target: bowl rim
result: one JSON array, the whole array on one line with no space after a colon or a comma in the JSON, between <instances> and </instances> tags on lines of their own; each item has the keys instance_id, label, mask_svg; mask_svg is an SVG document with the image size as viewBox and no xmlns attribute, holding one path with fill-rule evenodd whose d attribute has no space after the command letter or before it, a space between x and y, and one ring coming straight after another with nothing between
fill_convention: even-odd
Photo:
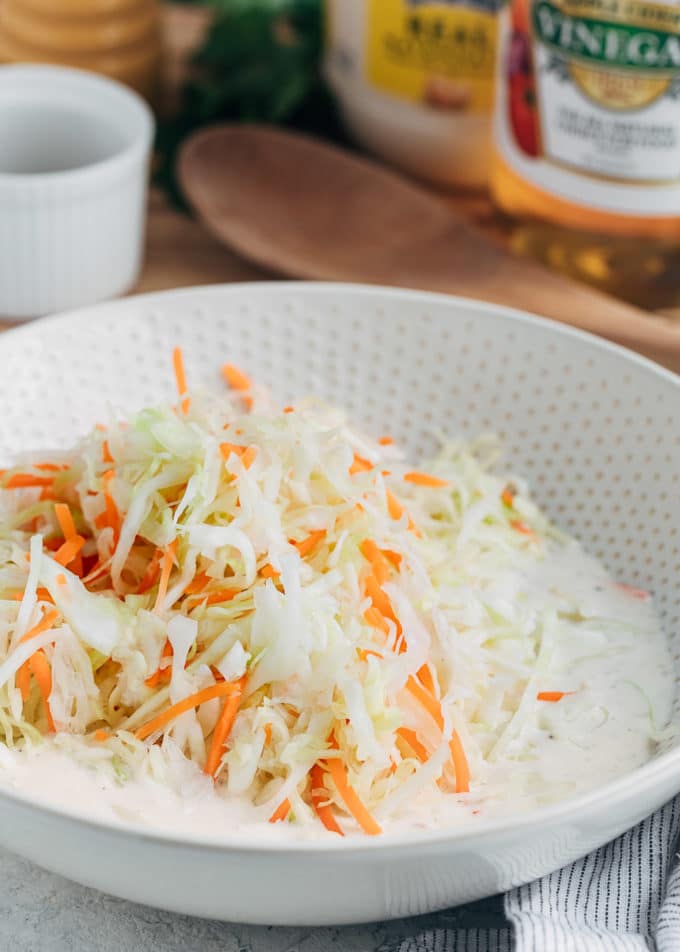
<instances>
[{"instance_id":1,"label":"bowl rim","mask_svg":"<svg viewBox=\"0 0 680 952\"><path fill-rule=\"evenodd\" d=\"M7 84L21 90L22 98L34 98L39 101L41 95L47 95L48 104L63 103L74 106L74 97L82 97L84 109L92 114L94 106L104 107L115 101L119 110L126 115L110 117L108 109L102 119L128 135L130 139L115 151L103 158L84 165L57 171L33 173L19 172L0 172L0 197L12 195L29 189L31 196L36 188L71 185L79 187L125 169L143 159L150 153L155 131L155 121L149 105L137 92L118 81L88 70L54 64L17 63L0 65L0 104Z\"/></svg>"},{"instance_id":2,"label":"bowl rim","mask_svg":"<svg viewBox=\"0 0 680 952\"><path fill-rule=\"evenodd\" d=\"M0 770L0 801L10 802L18 807L36 809L58 819L84 826L100 834L118 834L130 839L183 848L227 852L319 854L389 853L418 848L464 847L534 829L565 824L627 802L651 800L659 789L667 787L675 779L680 792L680 750L679 746L657 756L626 774L582 794L528 811L494 819L482 819L477 829L456 827L383 833L380 837L349 836L333 839L249 841L247 831L218 837L205 834L149 828L124 820L112 820L84 815L76 809L52 805L38 797L14 791L3 784ZM217 297L247 293L267 295L274 292L311 297L328 294L430 302L502 317L523 326L545 328L558 335L583 341L589 348L618 355L622 360L638 365L680 390L680 375L629 349L586 331L522 310L464 297L428 291L355 283L271 280L207 285L155 291L62 312L11 328L0 337L0 357L2 353L2 341L35 333L36 325L65 323L97 313L132 309L139 303L152 306L175 300Z\"/></svg>"}]
</instances>

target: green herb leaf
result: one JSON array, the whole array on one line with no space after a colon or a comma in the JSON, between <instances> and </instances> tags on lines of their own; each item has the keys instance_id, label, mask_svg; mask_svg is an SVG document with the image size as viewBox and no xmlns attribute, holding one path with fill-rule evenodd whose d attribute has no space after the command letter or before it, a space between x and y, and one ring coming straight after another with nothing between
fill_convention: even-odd
<instances>
[{"instance_id":1,"label":"green herb leaf","mask_svg":"<svg viewBox=\"0 0 680 952\"><path fill-rule=\"evenodd\" d=\"M173 119L160 125L157 141L159 157L156 179L178 203L182 202L174 174L175 156L182 141L197 128L208 123L221 120L268 123L288 126L339 141L344 140L335 104L321 74L323 47L323 0L205 0L203 5L214 9L214 18L203 43L192 59L191 78L183 89L181 112Z\"/></svg>"}]
</instances>

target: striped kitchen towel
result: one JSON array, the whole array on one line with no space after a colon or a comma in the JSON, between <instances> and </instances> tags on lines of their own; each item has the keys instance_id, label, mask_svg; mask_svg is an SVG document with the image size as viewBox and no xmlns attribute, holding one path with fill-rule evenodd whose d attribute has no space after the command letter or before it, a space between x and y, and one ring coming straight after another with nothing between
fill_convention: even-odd
<instances>
[{"instance_id":1,"label":"striped kitchen towel","mask_svg":"<svg viewBox=\"0 0 680 952\"><path fill-rule=\"evenodd\" d=\"M511 891L503 898L508 926L468 928L427 928L404 937L392 945L393 952L641 952L680 952L680 860L678 855L680 830L680 800L679 796L623 836L573 864L530 884Z\"/></svg>"}]
</instances>

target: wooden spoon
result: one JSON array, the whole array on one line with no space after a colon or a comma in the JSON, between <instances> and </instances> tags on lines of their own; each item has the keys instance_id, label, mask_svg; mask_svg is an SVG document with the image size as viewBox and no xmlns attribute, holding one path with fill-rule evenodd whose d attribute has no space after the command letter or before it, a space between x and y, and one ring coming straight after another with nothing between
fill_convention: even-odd
<instances>
[{"instance_id":1,"label":"wooden spoon","mask_svg":"<svg viewBox=\"0 0 680 952\"><path fill-rule=\"evenodd\" d=\"M447 292L524 309L592 331L676 366L680 360L680 327L546 269L539 264L506 251L452 212L450 208L419 186L372 161L317 140L268 127L223 125L201 130L187 140L179 155L178 174L185 194L208 229L247 258L284 275L315 279L377 283Z\"/></svg>"}]
</instances>

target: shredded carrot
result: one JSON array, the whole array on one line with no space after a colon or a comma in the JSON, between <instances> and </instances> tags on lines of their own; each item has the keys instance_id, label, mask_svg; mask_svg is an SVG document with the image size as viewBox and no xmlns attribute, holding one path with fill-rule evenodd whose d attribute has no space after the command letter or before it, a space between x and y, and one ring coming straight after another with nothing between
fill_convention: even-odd
<instances>
[{"instance_id":1,"label":"shredded carrot","mask_svg":"<svg viewBox=\"0 0 680 952\"><path fill-rule=\"evenodd\" d=\"M163 550L158 547L150 560L144 574L139 583L137 590L137 594L143 594L150 590L156 582L160 573L160 562L163 556Z\"/></svg>"},{"instance_id":2,"label":"shredded carrot","mask_svg":"<svg viewBox=\"0 0 680 952\"><path fill-rule=\"evenodd\" d=\"M63 503L57 502L55 505L55 513L66 542L79 537L76 528L69 506ZM73 569L77 575L82 576L83 568L82 557L79 551L73 560ZM62 563L66 565L69 563Z\"/></svg>"},{"instance_id":3,"label":"shredded carrot","mask_svg":"<svg viewBox=\"0 0 680 952\"><path fill-rule=\"evenodd\" d=\"M228 696L233 692L234 687L232 682L223 681L212 685L197 692L172 705L135 731L135 737L140 740L144 740L152 734L162 729L179 716L187 711L197 707L214 698Z\"/></svg>"},{"instance_id":4,"label":"shredded carrot","mask_svg":"<svg viewBox=\"0 0 680 952\"><path fill-rule=\"evenodd\" d=\"M385 554L381 551L373 540L369 539L365 539L360 546L360 550L362 554L370 563L375 577L380 587L389 579L390 573L390 564Z\"/></svg>"},{"instance_id":5,"label":"shredded carrot","mask_svg":"<svg viewBox=\"0 0 680 952\"><path fill-rule=\"evenodd\" d=\"M394 442L393 438L387 436L383 436L378 439L378 443L383 446L392 445Z\"/></svg>"},{"instance_id":6,"label":"shredded carrot","mask_svg":"<svg viewBox=\"0 0 680 952\"><path fill-rule=\"evenodd\" d=\"M404 475L404 481L420 486L434 488L443 488L449 485L448 481L443 479L438 478L429 474L417 471L410 471Z\"/></svg>"},{"instance_id":7,"label":"shredded carrot","mask_svg":"<svg viewBox=\"0 0 680 952\"><path fill-rule=\"evenodd\" d=\"M188 412L190 405L190 399L186 396L187 392L187 385L184 364L182 348L175 347L172 354L173 366L175 375L178 394L181 399L181 409L184 414Z\"/></svg>"},{"instance_id":8,"label":"shredded carrot","mask_svg":"<svg viewBox=\"0 0 680 952\"><path fill-rule=\"evenodd\" d=\"M242 455L241 460L243 465L245 469L249 469L254 461L257 455L257 448L254 446L249 446Z\"/></svg>"},{"instance_id":9,"label":"shredded carrot","mask_svg":"<svg viewBox=\"0 0 680 952\"><path fill-rule=\"evenodd\" d=\"M241 589L231 589L227 588L209 593L200 596L201 603L208 605L220 604L231 600L240 593Z\"/></svg>"},{"instance_id":10,"label":"shredded carrot","mask_svg":"<svg viewBox=\"0 0 680 952\"><path fill-rule=\"evenodd\" d=\"M399 553L392 550L386 549L382 549L381 552L390 563L398 570L400 566L402 559L402 555Z\"/></svg>"},{"instance_id":11,"label":"shredded carrot","mask_svg":"<svg viewBox=\"0 0 680 952\"><path fill-rule=\"evenodd\" d=\"M299 554L303 558L310 553L315 546L325 538L326 534L326 529L312 531L307 537L299 541L289 540L293 546L297 549Z\"/></svg>"},{"instance_id":12,"label":"shredded carrot","mask_svg":"<svg viewBox=\"0 0 680 952\"><path fill-rule=\"evenodd\" d=\"M529 536L534 536L534 533L532 529L520 520L512 520L510 523L511 527L516 531L522 534Z\"/></svg>"},{"instance_id":13,"label":"shredded carrot","mask_svg":"<svg viewBox=\"0 0 680 952\"><path fill-rule=\"evenodd\" d=\"M242 391L246 391L250 389L252 385L250 378L244 372L234 365L229 363L225 363L222 368L222 373L228 386L235 390Z\"/></svg>"},{"instance_id":14,"label":"shredded carrot","mask_svg":"<svg viewBox=\"0 0 680 952\"><path fill-rule=\"evenodd\" d=\"M236 682L231 682L233 692L226 697L222 711L214 729L211 744L204 769L204 772L210 776L214 777L220 765L225 745L239 709L242 695L245 685L245 675Z\"/></svg>"},{"instance_id":15,"label":"shredded carrot","mask_svg":"<svg viewBox=\"0 0 680 952\"><path fill-rule=\"evenodd\" d=\"M270 745L272 738L272 726L271 722L266 723L264 728L265 734L265 742L264 740L265 746Z\"/></svg>"},{"instance_id":16,"label":"shredded carrot","mask_svg":"<svg viewBox=\"0 0 680 952\"><path fill-rule=\"evenodd\" d=\"M53 485L54 477L44 476L40 476L24 473L18 473L10 476L4 488L9 489L29 488L38 487L45 487Z\"/></svg>"},{"instance_id":17,"label":"shredded carrot","mask_svg":"<svg viewBox=\"0 0 680 952\"><path fill-rule=\"evenodd\" d=\"M388 636L390 631L388 623L382 614L375 607L371 606L364 613L364 618L368 623L370 625L380 631L386 636Z\"/></svg>"},{"instance_id":18,"label":"shredded carrot","mask_svg":"<svg viewBox=\"0 0 680 952\"><path fill-rule=\"evenodd\" d=\"M37 601L46 601L54 604L53 600L47 588L39 587L36 592ZM14 601L23 601L24 590L18 590L10 595Z\"/></svg>"},{"instance_id":19,"label":"shredded carrot","mask_svg":"<svg viewBox=\"0 0 680 952\"><path fill-rule=\"evenodd\" d=\"M19 641L20 644L25 642L47 630L51 629L59 614L59 613L56 609L45 613L39 622L26 632Z\"/></svg>"},{"instance_id":20,"label":"shredded carrot","mask_svg":"<svg viewBox=\"0 0 680 952\"><path fill-rule=\"evenodd\" d=\"M269 823L276 823L285 820L290 812L291 806L289 799L284 799L284 800L269 818Z\"/></svg>"},{"instance_id":21,"label":"shredded carrot","mask_svg":"<svg viewBox=\"0 0 680 952\"><path fill-rule=\"evenodd\" d=\"M68 566L79 554L85 543L85 539L82 536L78 535L64 542L54 554L54 559L63 566Z\"/></svg>"},{"instance_id":22,"label":"shredded carrot","mask_svg":"<svg viewBox=\"0 0 680 952\"><path fill-rule=\"evenodd\" d=\"M391 518L398 521L402 516L404 512L403 507L390 490L386 490L386 495L388 511Z\"/></svg>"},{"instance_id":23,"label":"shredded carrot","mask_svg":"<svg viewBox=\"0 0 680 952\"><path fill-rule=\"evenodd\" d=\"M193 581L189 584L185 590L185 595L193 595L202 592L203 590L212 580L205 572L200 572L194 577Z\"/></svg>"},{"instance_id":24,"label":"shredded carrot","mask_svg":"<svg viewBox=\"0 0 680 952\"><path fill-rule=\"evenodd\" d=\"M435 698L437 694L433 678L429 665L426 663L421 667L417 673L419 679L424 688L429 691Z\"/></svg>"},{"instance_id":25,"label":"shredded carrot","mask_svg":"<svg viewBox=\"0 0 680 952\"><path fill-rule=\"evenodd\" d=\"M374 656L382 660L383 656L381 653L371 649L367 649L357 648L357 652L358 656L362 661L366 661L369 656Z\"/></svg>"},{"instance_id":26,"label":"shredded carrot","mask_svg":"<svg viewBox=\"0 0 680 952\"><path fill-rule=\"evenodd\" d=\"M651 595L649 591L639 588L634 587L624 583L615 583L615 587L621 591L624 592L633 598L642 601L647 601L651 599Z\"/></svg>"},{"instance_id":27,"label":"shredded carrot","mask_svg":"<svg viewBox=\"0 0 680 952\"><path fill-rule=\"evenodd\" d=\"M164 551L156 601L154 607L154 612L158 612L167 593L169 581L177 549L178 540L176 539L166 547Z\"/></svg>"},{"instance_id":28,"label":"shredded carrot","mask_svg":"<svg viewBox=\"0 0 680 952\"><path fill-rule=\"evenodd\" d=\"M104 729L99 729L94 732L93 739L97 742L102 743L109 739L111 736L110 732Z\"/></svg>"},{"instance_id":29,"label":"shredded carrot","mask_svg":"<svg viewBox=\"0 0 680 952\"><path fill-rule=\"evenodd\" d=\"M388 511L389 514L392 519L397 520L403 516L405 510L401 504L390 490L386 490L386 495ZM410 515L408 517L408 527L416 536L420 537L420 533Z\"/></svg>"},{"instance_id":30,"label":"shredded carrot","mask_svg":"<svg viewBox=\"0 0 680 952\"><path fill-rule=\"evenodd\" d=\"M102 479L104 483L104 495L105 509L95 518L94 523L97 529L112 528L114 537L114 547L117 542L118 536L120 531L121 517L110 490L110 483L115 475L115 470L109 470L102 475Z\"/></svg>"},{"instance_id":31,"label":"shredded carrot","mask_svg":"<svg viewBox=\"0 0 680 952\"><path fill-rule=\"evenodd\" d=\"M83 577L83 582L86 584L91 584L98 579L103 577L107 574L109 567L108 562L101 563L97 560L92 567L87 575Z\"/></svg>"},{"instance_id":32,"label":"shredded carrot","mask_svg":"<svg viewBox=\"0 0 680 952\"><path fill-rule=\"evenodd\" d=\"M76 536L77 532L71 511L68 505L63 503L57 502L54 507L56 516L64 537L67 540Z\"/></svg>"},{"instance_id":33,"label":"shredded carrot","mask_svg":"<svg viewBox=\"0 0 680 952\"><path fill-rule=\"evenodd\" d=\"M423 763L429 759L429 755L427 750L419 740L414 730L402 727L396 730L397 735L405 741L419 760Z\"/></svg>"},{"instance_id":34,"label":"shredded carrot","mask_svg":"<svg viewBox=\"0 0 680 952\"><path fill-rule=\"evenodd\" d=\"M367 471L372 469L373 465L371 462L355 453L354 458L349 470L349 475L354 475L357 473Z\"/></svg>"},{"instance_id":35,"label":"shredded carrot","mask_svg":"<svg viewBox=\"0 0 680 952\"><path fill-rule=\"evenodd\" d=\"M27 532L32 533L36 533L39 529L43 520L40 516L34 516L25 523L17 527ZM42 497L42 490L41 495Z\"/></svg>"},{"instance_id":36,"label":"shredded carrot","mask_svg":"<svg viewBox=\"0 0 680 952\"><path fill-rule=\"evenodd\" d=\"M223 458L227 460L232 452L240 458L245 469L249 469L257 455L257 448L253 446L246 446L225 442L220 445L220 451Z\"/></svg>"},{"instance_id":37,"label":"shredded carrot","mask_svg":"<svg viewBox=\"0 0 680 952\"><path fill-rule=\"evenodd\" d=\"M283 408L283 413L288 414L294 412L294 407L292 406L287 406Z\"/></svg>"},{"instance_id":38,"label":"shredded carrot","mask_svg":"<svg viewBox=\"0 0 680 952\"><path fill-rule=\"evenodd\" d=\"M25 661L18 670L15 676L15 686L20 691L23 702L26 702L30 696L30 669L28 661Z\"/></svg>"},{"instance_id":39,"label":"shredded carrot","mask_svg":"<svg viewBox=\"0 0 680 952\"><path fill-rule=\"evenodd\" d=\"M328 795L324 783L324 771L320 764L315 764L311 769L310 773L311 787L310 793L313 807L317 815L326 829L339 835L344 836L343 832L336 820L331 807L328 802Z\"/></svg>"},{"instance_id":40,"label":"shredded carrot","mask_svg":"<svg viewBox=\"0 0 680 952\"><path fill-rule=\"evenodd\" d=\"M429 713L439 728L443 729L444 725L444 721L440 705L436 698L418 681L411 675L406 682L406 687L411 693Z\"/></svg>"},{"instance_id":41,"label":"shredded carrot","mask_svg":"<svg viewBox=\"0 0 680 952\"><path fill-rule=\"evenodd\" d=\"M501 494L501 499L505 506L509 508L513 508L515 494L510 487L506 486Z\"/></svg>"},{"instance_id":42,"label":"shredded carrot","mask_svg":"<svg viewBox=\"0 0 680 952\"><path fill-rule=\"evenodd\" d=\"M390 600L386 593L381 588L376 578L372 573L366 577L364 585L366 594L370 597L374 607L385 617L393 621L397 627L398 634L400 632L401 627L395 614Z\"/></svg>"},{"instance_id":43,"label":"shredded carrot","mask_svg":"<svg viewBox=\"0 0 680 952\"><path fill-rule=\"evenodd\" d=\"M31 657L28 662L30 670L36 680L45 706L48 728L48 732L55 733L55 727L49 703L49 698L52 687L52 676L50 667L43 649L39 649Z\"/></svg>"},{"instance_id":44,"label":"shredded carrot","mask_svg":"<svg viewBox=\"0 0 680 952\"><path fill-rule=\"evenodd\" d=\"M470 774L469 765L458 732L454 729L449 743L455 774L455 793L465 793L469 792L470 786Z\"/></svg>"},{"instance_id":45,"label":"shredded carrot","mask_svg":"<svg viewBox=\"0 0 680 952\"><path fill-rule=\"evenodd\" d=\"M259 574L266 579L278 579L280 576L280 572L276 571L271 564L267 563L259 570Z\"/></svg>"},{"instance_id":46,"label":"shredded carrot","mask_svg":"<svg viewBox=\"0 0 680 952\"><path fill-rule=\"evenodd\" d=\"M56 584L61 586L66 584L66 576L62 573L60 573L56 575L55 580Z\"/></svg>"},{"instance_id":47,"label":"shredded carrot","mask_svg":"<svg viewBox=\"0 0 680 952\"><path fill-rule=\"evenodd\" d=\"M242 397L243 402L247 410L250 411L253 406L254 400L252 396L248 394L244 394Z\"/></svg>"},{"instance_id":48,"label":"shredded carrot","mask_svg":"<svg viewBox=\"0 0 680 952\"><path fill-rule=\"evenodd\" d=\"M172 665L163 668L159 665L156 671L144 681L145 685L152 688L157 686L159 682L170 680L172 673ZM167 658L173 656L173 649L170 642L167 638L161 653L161 659Z\"/></svg>"},{"instance_id":49,"label":"shredded carrot","mask_svg":"<svg viewBox=\"0 0 680 952\"><path fill-rule=\"evenodd\" d=\"M349 784L346 768L340 759L330 757L325 763L326 768L330 774L339 795L364 832L370 835L377 835L382 833L382 829Z\"/></svg>"},{"instance_id":50,"label":"shredded carrot","mask_svg":"<svg viewBox=\"0 0 680 952\"><path fill-rule=\"evenodd\" d=\"M110 451L108 440L104 440L102 444L102 461L106 463L113 463L114 459Z\"/></svg>"},{"instance_id":51,"label":"shredded carrot","mask_svg":"<svg viewBox=\"0 0 680 952\"><path fill-rule=\"evenodd\" d=\"M161 683L170 681L172 674L172 667L170 666L163 669L158 669L152 675L145 679L144 683L147 687L154 688L158 686Z\"/></svg>"},{"instance_id":52,"label":"shredded carrot","mask_svg":"<svg viewBox=\"0 0 680 952\"><path fill-rule=\"evenodd\" d=\"M220 452L225 461L233 453L240 457L247 451L245 446L228 442L220 443Z\"/></svg>"},{"instance_id":53,"label":"shredded carrot","mask_svg":"<svg viewBox=\"0 0 680 952\"><path fill-rule=\"evenodd\" d=\"M576 692L550 691L542 691L537 693L536 699L540 701L556 703L566 696L574 694Z\"/></svg>"}]
</instances>

